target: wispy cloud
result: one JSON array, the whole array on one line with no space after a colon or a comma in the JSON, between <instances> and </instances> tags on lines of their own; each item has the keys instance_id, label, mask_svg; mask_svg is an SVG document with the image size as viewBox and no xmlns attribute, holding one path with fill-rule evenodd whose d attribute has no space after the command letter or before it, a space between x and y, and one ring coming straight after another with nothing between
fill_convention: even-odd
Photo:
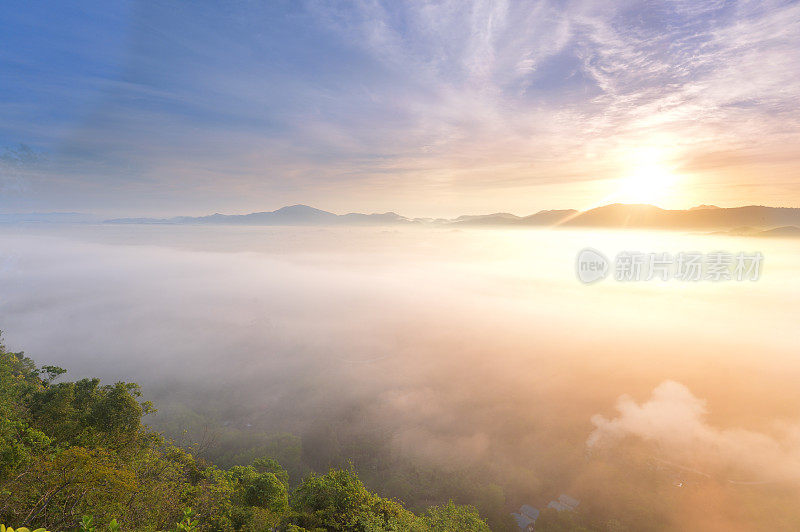
<instances>
[{"instance_id":1,"label":"wispy cloud","mask_svg":"<svg viewBox=\"0 0 800 532\"><path fill-rule=\"evenodd\" d=\"M798 140L800 81L800 9L798 2L672 2L498 1L396 3L365 0L340 5L313 1L295 5L167 6L142 1L108 17L125 28L126 40L103 51L103 42L73 42L72 33L95 26L89 16L72 15L72 32L63 32L57 19L16 15L18 27L40 37L7 48L0 59L17 74L0 109L0 139L7 145L24 142L58 155L59 165L45 180L49 188L33 192L45 205L66 198L127 209L178 207L189 200L197 210L277 206L282 201L326 199L325 207L391 208L429 214L446 199L455 211L473 209L487 200L510 209L554 206L535 198L537 187L561 186L577 207L593 198L595 187L575 188L574 183L619 177L638 151L659 154L660 162L692 175L699 185L726 172L729 183L762 186L763 197L787 191L779 183L800 164L792 152ZM85 183L82 195L64 194L75 178ZM68 59L57 67L51 54L57 47ZM770 179L757 172L771 166ZM4 207L22 200L4 198ZM79 98L82 105L65 114Z\"/></svg>"}]
</instances>

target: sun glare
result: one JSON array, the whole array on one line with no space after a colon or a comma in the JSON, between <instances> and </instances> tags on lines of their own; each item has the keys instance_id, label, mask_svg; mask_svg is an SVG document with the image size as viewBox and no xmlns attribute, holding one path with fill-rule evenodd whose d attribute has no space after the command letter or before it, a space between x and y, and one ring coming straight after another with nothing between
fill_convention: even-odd
<instances>
[{"instance_id":1,"label":"sun glare","mask_svg":"<svg viewBox=\"0 0 800 532\"><path fill-rule=\"evenodd\" d=\"M660 139L664 141L657 144L629 147L623 151L620 159L621 167L625 169L621 173L621 177L615 180L612 191L608 199L621 203L645 203L658 205L666 202L677 192L675 188L679 175L673 172L676 155L670 145L669 139Z\"/></svg>"},{"instance_id":2,"label":"sun glare","mask_svg":"<svg viewBox=\"0 0 800 532\"><path fill-rule=\"evenodd\" d=\"M618 192L618 201L629 203L655 203L663 200L668 193L670 193L677 179L675 175L663 167L656 165L646 165L637 168L627 176L620 180Z\"/></svg>"}]
</instances>

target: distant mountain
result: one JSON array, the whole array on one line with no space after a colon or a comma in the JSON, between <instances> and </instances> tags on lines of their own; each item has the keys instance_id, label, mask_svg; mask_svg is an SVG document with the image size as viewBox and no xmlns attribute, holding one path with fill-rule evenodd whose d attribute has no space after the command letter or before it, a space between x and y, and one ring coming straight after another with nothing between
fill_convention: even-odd
<instances>
[{"instance_id":1,"label":"distant mountain","mask_svg":"<svg viewBox=\"0 0 800 532\"><path fill-rule=\"evenodd\" d=\"M521 217L508 213L499 213L484 215L468 215L460 217L448 222L453 224L466 225L556 225L564 222L577 214L579 211L569 209L565 210L544 210L528 216Z\"/></svg>"},{"instance_id":2,"label":"distant mountain","mask_svg":"<svg viewBox=\"0 0 800 532\"><path fill-rule=\"evenodd\" d=\"M521 217L508 213L494 213L496 214L480 215L467 215L461 216L451 221L453 224L472 225L497 225L518 224L522 219Z\"/></svg>"},{"instance_id":3,"label":"distant mountain","mask_svg":"<svg viewBox=\"0 0 800 532\"><path fill-rule=\"evenodd\" d=\"M253 213L242 215L225 215L217 213L212 215L199 217L188 217L184 216L166 219L142 218L124 218L108 220L104 223L123 224L196 224L233 225L254 225L275 226L332 225L336 224L355 225L388 225L402 223L413 223L413 220L401 216L393 212L369 214L351 213L343 215L339 215L304 205L294 205L281 208L275 211Z\"/></svg>"},{"instance_id":4,"label":"distant mountain","mask_svg":"<svg viewBox=\"0 0 800 532\"><path fill-rule=\"evenodd\" d=\"M797 238L800 238L800 227L794 226L782 226L764 230L752 227L744 226L730 229L726 231L718 231L711 233L715 235L761 237Z\"/></svg>"},{"instance_id":5,"label":"distant mountain","mask_svg":"<svg viewBox=\"0 0 800 532\"><path fill-rule=\"evenodd\" d=\"M293 205L269 212L259 212L242 215L232 215L214 214L210 216L193 218L189 217L182 217L175 219L178 223L213 224L262 225L322 225L336 221L339 217L332 213L303 205Z\"/></svg>"},{"instance_id":6,"label":"distant mountain","mask_svg":"<svg viewBox=\"0 0 800 532\"><path fill-rule=\"evenodd\" d=\"M769 237L789 237L796 238L800 237L800 227L794 226L783 226L759 232L756 236Z\"/></svg>"},{"instance_id":7,"label":"distant mountain","mask_svg":"<svg viewBox=\"0 0 800 532\"><path fill-rule=\"evenodd\" d=\"M287 226L320 225L392 225L405 224L486 227L545 227L549 226L680 230L695 231L718 231L734 234L745 234L752 235L765 230L774 230L775 235L793 235L791 227L800 225L800 209L753 206L733 208L722 208L710 205L703 205L686 210L668 210L645 204L612 204L584 211L570 209L558 210L545 210L523 217L508 213L498 213L483 215L467 215L452 219L440 219L408 218L392 212L371 214L353 213L340 215L303 205L288 206L275 211L236 215L215 214L201 217L178 217L166 219L142 218L126 218L109 220L105 223L126 224L194 224Z\"/></svg>"},{"instance_id":8,"label":"distant mountain","mask_svg":"<svg viewBox=\"0 0 800 532\"><path fill-rule=\"evenodd\" d=\"M348 224L355 225L388 225L400 223L401 224L406 224L416 221L404 217L393 212L388 212L381 214L376 213L372 214L351 213L340 216L338 221Z\"/></svg>"},{"instance_id":9,"label":"distant mountain","mask_svg":"<svg viewBox=\"0 0 800 532\"><path fill-rule=\"evenodd\" d=\"M522 223L530 225L559 225L567 222L579 214L579 211L572 209L567 209L565 210L544 210L528 216L522 219Z\"/></svg>"},{"instance_id":10,"label":"distant mountain","mask_svg":"<svg viewBox=\"0 0 800 532\"><path fill-rule=\"evenodd\" d=\"M800 225L800 209L752 206L733 208L709 208L685 210L666 210L650 205L637 205L613 204L582 212L564 223L565 226L582 226L616 228L670 229L691 230L721 230L744 226L764 229L790 225Z\"/></svg>"}]
</instances>

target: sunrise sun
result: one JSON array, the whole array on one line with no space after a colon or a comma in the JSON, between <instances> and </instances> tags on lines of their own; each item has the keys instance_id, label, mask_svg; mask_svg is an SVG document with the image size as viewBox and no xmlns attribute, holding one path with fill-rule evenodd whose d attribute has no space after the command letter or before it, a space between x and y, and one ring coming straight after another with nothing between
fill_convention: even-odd
<instances>
[{"instance_id":1,"label":"sunrise sun","mask_svg":"<svg viewBox=\"0 0 800 532\"><path fill-rule=\"evenodd\" d=\"M620 180L619 187L619 200L628 203L652 203L661 201L672 189L677 179L675 175L665 168L655 165L647 165L636 168L628 175Z\"/></svg>"}]
</instances>

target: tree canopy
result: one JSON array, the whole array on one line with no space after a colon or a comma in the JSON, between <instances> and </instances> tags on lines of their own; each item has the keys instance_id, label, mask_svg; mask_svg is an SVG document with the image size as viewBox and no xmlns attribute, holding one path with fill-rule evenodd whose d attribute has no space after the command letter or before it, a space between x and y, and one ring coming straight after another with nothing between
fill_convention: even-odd
<instances>
[{"instance_id":1,"label":"tree canopy","mask_svg":"<svg viewBox=\"0 0 800 532\"><path fill-rule=\"evenodd\" d=\"M37 366L21 352L9 353L0 342L0 522L13 526L57 530L101 530L316 531L320 530L366 532L389 531L485 531L490 530L474 508L453 503L432 507L417 516L399 501L379 496L366 488L353 467L307 475L292 491L288 472L270 456L256 457L247 465L237 465L224 469L194 456L190 450L177 446L141 422L145 416L155 411L136 384L124 382L105 384L95 377L57 383L66 371L56 366Z\"/></svg>"}]
</instances>

